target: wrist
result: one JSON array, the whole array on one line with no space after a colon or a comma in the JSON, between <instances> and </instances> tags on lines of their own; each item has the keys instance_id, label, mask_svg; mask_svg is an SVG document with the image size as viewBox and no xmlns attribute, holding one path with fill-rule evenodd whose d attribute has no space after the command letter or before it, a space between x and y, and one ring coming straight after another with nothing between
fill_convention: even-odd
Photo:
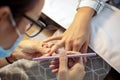
<instances>
[{"instance_id":1,"label":"wrist","mask_svg":"<svg viewBox=\"0 0 120 80\"><path fill-rule=\"evenodd\" d=\"M73 24L80 27L80 25L84 25L82 26L87 27L89 27L85 25L89 25L91 21L92 17L94 13L95 12L89 11L86 12L85 8L84 10L80 9L81 10L78 10L75 16L72 24Z\"/></svg>"},{"instance_id":2,"label":"wrist","mask_svg":"<svg viewBox=\"0 0 120 80\"><path fill-rule=\"evenodd\" d=\"M96 12L95 11L95 10L89 7L81 7L83 8L78 8L77 11L77 15L85 17L88 19L91 19Z\"/></svg>"},{"instance_id":3,"label":"wrist","mask_svg":"<svg viewBox=\"0 0 120 80\"><path fill-rule=\"evenodd\" d=\"M17 61L16 57L12 54L10 56L5 58L8 63L11 64L16 61Z\"/></svg>"},{"instance_id":4,"label":"wrist","mask_svg":"<svg viewBox=\"0 0 120 80\"><path fill-rule=\"evenodd\" d=\"M78 8L77 11L76 16L75 14L74 21L73 22L81 24L82 23L86 23L84 24L90 23L90 22L92 18L95 13L95 10L91 8L87 7L81 7L83 8Z\"/></svg>"}]
</instances>

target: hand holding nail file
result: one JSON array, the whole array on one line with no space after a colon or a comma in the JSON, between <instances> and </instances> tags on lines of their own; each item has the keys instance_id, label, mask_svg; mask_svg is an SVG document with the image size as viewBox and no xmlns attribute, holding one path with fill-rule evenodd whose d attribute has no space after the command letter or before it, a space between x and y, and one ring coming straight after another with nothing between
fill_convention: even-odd
<instances>
[{"instance_id":1,"label":"hand holding nail file","mask_svg":"<svg viewBox=\"0 0 120 80\"><path fill-rule=\"evenodd\" d=\"M81 54L82 53L78 54L67 55L68 58L81 57L87 57L96 56L96 53L87 53ZM59 57L59 55L57 55L55 56L42 57L35 58L31 59L35 61L36 60L49 60L58 59Z\"/></svg>"}]
</instances>

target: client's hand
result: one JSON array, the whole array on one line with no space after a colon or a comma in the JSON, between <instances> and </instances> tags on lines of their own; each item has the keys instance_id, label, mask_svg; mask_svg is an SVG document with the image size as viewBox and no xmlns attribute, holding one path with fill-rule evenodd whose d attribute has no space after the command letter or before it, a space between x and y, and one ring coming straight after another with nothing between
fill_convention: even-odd
<instances>
[{"instance_id":1,"label":"client's hand","mask_svg":"<svg viewBox=\"0 0 120 80\"><path fill-rule=\"evenodd\" d=\"M48 53L49 53L50 49L50 47L54 44L51 43L43 44L43 41L39 40L26 40L22 41L12 54L18 59L24 58L25 59L32 59L34 57L40 57Z\"/></svg>"},{"instance_id":2,"label":"client's hand","mask_svg":"<svg viewBox=\"0 0 120 80\"><path fill-rule=\"evenodd\" d=\"M74 65L70 68L68 68L68 64L67 66L68 60L66 54L67 53L62 53L60 54L59 65L58 76L58 80L83 80L85 73L82 59L78 61L79 60L76 61ZM80 62L79 63L79 61L80 61Z\"/></svg>"}]
</instances>

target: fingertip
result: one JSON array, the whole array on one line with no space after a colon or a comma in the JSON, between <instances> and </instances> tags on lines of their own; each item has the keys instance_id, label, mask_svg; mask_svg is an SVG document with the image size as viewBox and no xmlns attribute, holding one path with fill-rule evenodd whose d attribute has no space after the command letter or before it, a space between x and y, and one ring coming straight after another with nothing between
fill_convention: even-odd
<instances>
[{"instance_id":1,"label":"fingertip","mask_svg":"<svg viewBox=\"0 0 120 80\"><path fill-rule=\"evenodd\" d=\"M83 57L80 57L79 61L81 65L82 64L83 66Z\"/></svg>"},{"instance_id":2,"label":"fingertip","mask_svg":"<svg viewBox=\"0 0 120 80\"><path fill-rule=\"evenodd\" d=\"M56 62L53 60L49 62L52 64L54 64Z\"/></svg>"},{"instance_id":3,"label":"fingertip","mask_svg":"<svg viewBox=\"0 0 120 80\"><path fill-rule=\"evenodd\" d=\"M84 63L88 62L87 61L87 57L84 57L83 60Z\"/></svg>"},{"instance_id":4,"label":"fingertip","mask_svg":"<svg viewBox=\"0 0 120 80\"><path fill-rule=\"evenodd\" d=\"M56 53L51 49L50 50L48 53L51 57L52 56Z\"/></svg>"},{"instance_id":5,"label":"fingertip","mask_svg":"<svg viewBox=\"0 0 120 80\"><path fill-rule=\"evenodd\" d=\"M53 52L52 55L53 56L57 55L57 53L55 52Z\"/></svg>"},{"instance_id":6,"label":"fingertip","mask_svg":"<svg viewBox=\"0 0 120 80\"><path fill-rule=\"evenodd\" d=\"M49 68L54 69L55 66L53 65L49 65Z\"/></svg>"},{"instance_id":7,"label":"fingertip","mask_svg":"<svg viewBox=\"0 0 120 80\"><path fill-rule=\"evenodd\" d=\"M52 69L52 73L57 73L58 71L58 69L54 69L53 71Z\"/></svg>"}]
</instances>

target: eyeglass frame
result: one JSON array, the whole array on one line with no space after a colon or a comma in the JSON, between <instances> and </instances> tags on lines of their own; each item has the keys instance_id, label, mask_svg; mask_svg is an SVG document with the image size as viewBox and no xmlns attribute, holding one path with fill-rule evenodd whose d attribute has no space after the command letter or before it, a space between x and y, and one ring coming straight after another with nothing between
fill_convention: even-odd
<instances>
[{"instance_id":1,"label":"eyeglass frame","mask_svg":"<svg viewBox=\"0 0 120 80\"><path fill-rule=\"evenodd\" d=\"M38 35L42 30L46 28L45 25L41 24L44 22L41 23L37 21L36 21L30 17L26 15L23 15L24 17L25 18L31 22L33 23L29 25L31 25L30 29L32 26L32 24L34 24L39 27L41 28L39 32L36 34L32 36L29 36L26 32L25 34L29 37L34 37Z\"/></svg>"}]
</instances>

